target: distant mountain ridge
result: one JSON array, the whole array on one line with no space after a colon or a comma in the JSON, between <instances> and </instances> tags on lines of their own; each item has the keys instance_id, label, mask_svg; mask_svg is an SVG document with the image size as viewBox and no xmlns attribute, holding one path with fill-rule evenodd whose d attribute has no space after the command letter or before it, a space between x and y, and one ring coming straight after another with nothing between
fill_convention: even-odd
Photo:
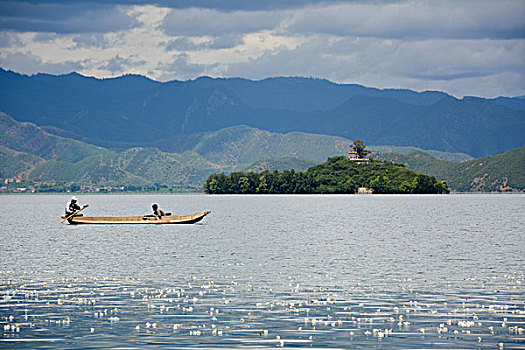
<instances>
[{"instance_id":1,"label":"distant mountain ridge","mask_svg":"<svg viewBox=\"0 0 525 350\"><path fill-rule=\"evenodd\" d=\"M192 149L200 134L243 125L273 132L286 133L293 131L339 136L348 139L363 139L369 144L386 144L396 146L410 146L447 152L462 152L476 157L500 153L525 145L525 114L521 98L501 98L492 100L476 98L456 99L442 92L416 92L408 90L387 89L383 90L348 84L336 84L326 80L303 78L271 78L259 81L229 78L216 79L204 77L189 81L157 82L141 76L131 75L108 79L95 79L75 73L59 76L43 74L27 76L0 69L0 83L3 89L0 95L0 111L7 113L17 120L32 122L51 133L101 146L122 150L132 147L157 147L164 151L186 152Z\"/></svg>"},{"instance_id":2,"label":"distant mountain ridge","mask_svg":"<svg viewBox=\"0 0 525 350\"><path fill-rule=\"evenodd\" d=\"M134 147L121 151L117 151L84 143L79 141L51 134L36 125L26 122L19 122L0 112L0 178L25 178L31 181L102 186L129 186L142 187L156 184L182 188L200 189L207 176L213 172L241 170L262 159L301 156L307 155L317 161L325 160L328 156L344 153L352 141L336 137L298 133L278 134L243 126L229 128L196 136L192 143L192 149L179 153L162 151L157 148Z\"/></svg>"}]
</instances>

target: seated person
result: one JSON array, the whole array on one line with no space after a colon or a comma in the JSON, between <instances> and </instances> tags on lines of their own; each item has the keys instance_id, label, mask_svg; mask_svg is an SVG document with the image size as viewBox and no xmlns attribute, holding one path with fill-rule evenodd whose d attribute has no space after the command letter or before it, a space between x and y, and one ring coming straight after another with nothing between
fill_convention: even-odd
<instances>
[{"instance_id":1,"label":"seated person","mask_svg":"<svg viewBox=\"0 0 525 350\"><path fill-rule=\"evenodd\" d=\"M163 210L159 208L157 204L153 204L152 207L155 217L156 215L159 219L163 216L166 216L166 214Z\"/></svg>"},{"instance_id":2,"label":"seated person","mask_svg":"<svg viewBox=\"0 0 525 350\"><path fill-rule=\"evenodd\" d=\"M70 201L67 205L65 209L65 216L68 217L70 216L79 210L84 208L88 206L87 204L82 207L80 207L77 203L77 199L76 197L72 197ZM73 216L83 216L83 214L79 213L80 214L76 214Z\"/></svg>"}]
</instances>

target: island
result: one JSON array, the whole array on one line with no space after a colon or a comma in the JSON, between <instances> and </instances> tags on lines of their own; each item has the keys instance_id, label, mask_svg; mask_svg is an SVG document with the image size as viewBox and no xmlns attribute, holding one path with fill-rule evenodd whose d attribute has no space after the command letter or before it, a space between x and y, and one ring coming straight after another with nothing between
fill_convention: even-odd
<instances>
[{"instance_id":1,"label":"island","mask_svg":"<svg viewBox=\"0 0 525 350\"><path fill-rule=\"evenodd\" d=\"M407 168L402 164L365 158L368 152L359 143L345 156L334 156L323 163L309 168L303 172L297 172L293 170L253 172L233 172L228 175L223 173L210 175L204 184L204 191L209 194L346 194L363 193L386 194L441 194L450 193L446 183L437 181L435 177L418 173Z\"/></svg>"}]
</instances>

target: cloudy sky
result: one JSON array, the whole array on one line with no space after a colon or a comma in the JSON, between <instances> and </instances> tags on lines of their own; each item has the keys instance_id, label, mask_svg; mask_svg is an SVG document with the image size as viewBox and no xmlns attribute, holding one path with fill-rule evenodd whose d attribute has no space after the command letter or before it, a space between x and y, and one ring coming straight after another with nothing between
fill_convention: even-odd
<instances>
[{"instance_id":1,"label":"cloudy sky","mask_svg":"<svg viewBox=\"0 0 525 350\"><path fill-rule=\"evenodd\" d=\"M192 79L201 75L258 79L276 76L302 76L323 78L342 83L354 83L383 88L408 88L416 90L442 90L457 96L472 95L489 97L525 95L525 1L521 0L456 0L370 1L260 0L223 0L137 1L70 0L0 1L0 67L26 74L41 72L59 74L76 71L89 76L108 77L130 73L141 74L160 81Z\"/></svg>"}]
</instances>

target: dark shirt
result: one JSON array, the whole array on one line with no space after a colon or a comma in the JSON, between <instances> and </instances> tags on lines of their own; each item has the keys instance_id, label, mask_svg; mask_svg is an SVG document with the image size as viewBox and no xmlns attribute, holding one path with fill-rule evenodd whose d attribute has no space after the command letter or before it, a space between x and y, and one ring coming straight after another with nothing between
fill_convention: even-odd
<instances>
[{"instance_id":1,"label":"dark shirt","mask_svg":"<svg viewBox=\"0 0 525 350\"><path fill-rule=\"evenodd\" d=\"M66 208L65 212L66 216L68 216L81 209L81 207L76 203L69 202L67 207Z\"/></svg>"}]
</instances>

